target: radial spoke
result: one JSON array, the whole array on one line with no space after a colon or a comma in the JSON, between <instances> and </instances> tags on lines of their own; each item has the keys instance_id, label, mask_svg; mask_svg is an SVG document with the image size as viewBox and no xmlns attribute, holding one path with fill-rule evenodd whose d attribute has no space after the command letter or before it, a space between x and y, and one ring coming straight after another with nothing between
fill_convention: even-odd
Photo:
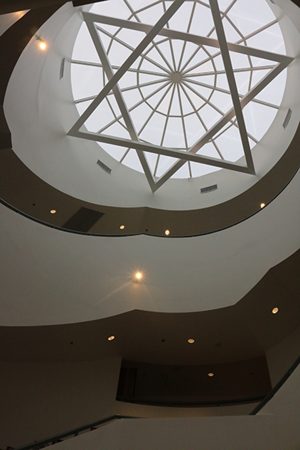
<instances>
[{"instance_id":1,"label":"radial spoke","mask_svg":"<svg viewBox=\"0 0 300 450\"><path fill-rule=\"evenodd\" d=\"M127 131L127 129L125 125L123 124L121 120L118 120L114 109L113 108L109 99L109 96L107 96L106 99L106 101L115 119L117 119L118 123ZM103 85L105 84L106 74L105 76L105 72L103 69L102 74L102 79Z\"/></svg>"},{"instance_id":2,"label":"radial spoke","mask_svg":"<svg viewBox=\"0 0 300 450\"><path fill-rule=\"evenodd\" d=\"M173 46L172 41L171 39L167 40L169 41L170 50L173 64L173 68L171 68L171 71L176 70L176 64L174 50ZM163 7L165 13L167 9L166 7L165 2L165 1L163 0L162 5L163 3ZM169 27L168 23L167 26Z\"/></svg>"},{"instance_id":3,"label":"radial spoke","mask_svg":"<svg viewBox=\"0 0 300 450\"><path fill-rule=\"evenodd\" d=\"M192 162L188 161L189 176L190 179L192 179L192 174L191 163Z\"/></svg>"},{"instance_id":4,"label":"radial spoke","mask_svg":"<svg viewBox=\"0 0 300 450\"><path fill-rule=\"evenodd\" d=\"M210 102L206 102L222 116L224 115L224 112L222 111L212 103ZM186 83L182 83L195 94L199 96L202 100L205 100L205 98L202 98L200 94ZM236 120L232 120L234 119L230 120L230 126L232 125L239 129L239 126L236 122ZM257 142L256 138L255 138L250 134L247 132L248 137L249 137L255 142Z\"/></svg>"},{"instance_id":5,"label":"radial spoke","mask_svg":"<svg viewBox=\"0 0 300 450\"><path fill-rule=\"evenodd\" d=\"M263 66L255 66L251 68L252 67L238 68L234 69L234 72L237 73L250 71L269 70L273 69L275 65L267 65ZM218 71L213 71L201 72L189 74L185 74L185 77L190 77L188 78L213 75L217 75L226 74L226 70L216 70Z\"/></svg>"},{"instance_id":6,"label":"radial spoke","mask_svg":"<svg viewBox=\"0 0 300 450\"><path fill-rule=\"evenodd\" d=\"M119 162L122 163L125 158L131 149L129 148L127 148L125 152Z\"/></svg>"},{"instance_id":7,"label":"radial spoke","mask_svg":"<svg viewBox=\"0 0 300 450\"><path fill-rule=\"evenodd\" d=\"M113 37L113 36L114 35L107 31L103 28L98 25L96 27L98 31L99 31L105 34L116 41L118 43L128 49L132 51L134 50L134 47L133 47L129 44L116 37L117 36ZM146 55L143 55L144 60L145 59L153 65L157 67L167 73L169 73L169 71L160 64L151 58Z\"/></svg>"},{"instance_id":8,"label":"radial spoke","mask_svg":"<svg viewBox=\"0 0 300 450\"><path fill-rule=\"evenodd\" d=\"M185 76L184 81L187 83L189 83L197 85L211 89L213 89L220 92L231 95L231 94L230 90L218 87L213 86L207 83L203 83L198 81L188 79L190 78ZM279 109L279 106L253 97L252 102L264 105L265 106L276 109ZM243 98L244 94L239 94L239 98Z\"/></svg>"},{"instance_id":9,"label":"radial spoke","mask_svg":"<svg viewBox=\"0 0 300 450\"><path fill-rule=\"evenodd\" d=\"M246 41L251 38L263 31L272 26L279 21L276 19L261 27L255 31L247 35L241 39L235 42L235 44L239 45L240 44L244 41ZM187 66L185 65L183 69L182 68L183 74L184 74L189 71L191 71L197 68L213 59L222 54L219 50L218 52L205 59L204 60L185 70L183 70ZM189 59L188 63L193 59L194 55L191 55L193 56ZM202 47L199 47L199 51L200 49Z\"/></svg>"},{"instance_id":10,"label":"radial spoke","mask_svg":"<svg viewBox=\"0 0 300 450\"><path fill-rule=\"evenodd\" d=\"M159 48L155 42L154 39L152 43L152 44L165 63L169 69L170 70L172 71L172 68L168 61L161 50ZM137 14L133 9L127 0L123 0L131 12L133 16L137 21L141 23L141 21ZM167 71L168 70L164 69L165 70ZM165 11L166 13L166 10Z\"/></svg>"},{"instance_id":11,"label":"radial spoke","mask_svg":"<svg viewBox=\"0 0 300 450\"><path fill-rule=\"evenodd\" d=\"M138 13L148 9L161 2L161 0L158 0L152 4L144 6L144 7L139 10L135 11L135 13ZM122 30L122 27L118 28L113 35L113 37L117 36ZM107 52L109 55L113 41L112 39L108 47ZM127 20L131 20L133 16L133 14L131 13Z\"/></svg>"},{"instance_id":12,"label":"radial spoke","mask_svg":"<svg viewBox=\"0 0 300 450\"><path fill-rule=\"evenodd\" d=\"M173 84L171 96L168 108L167 115L165 121L164 127L161 139L160 146L162 146L165 138L165 135L169 119L169 116L173 101L175 90L176 86L174 85ZM154 173L154 177L156 176L158 168L160 157L160 155L159 154L157 159Z\"/></svg>"},{"instance_id":13,"label":"radial spoke","mask_svg":"<svg viewBox=\"0 0 300 450\"><path fill-rule=\"evenodd\" d=\"M128 72L138 73L155 76L165 77L167 73L156 72L147 70L132 68L128 68ZM85 65L89 66L102 68L104 66L100 63L90 62L87 61L75 60L72 59L68 61L72 64ZM116 65L111 65L112 69L117 70L121 67Z\"/></svg>"},{"instance_id":14,"label":"radial spoke","mask_svg":"<svg viewBox=\"0 0 300 450\"><path fill-rule=\"evenodd\" d=\"M226 11L220 11L221 17L227 17L227 16L230 11L234 6L237 2L237 0L231 0L233 1L229 4L225 10Z\"/></svg>"},{"instance_id":15,"label":"radial spoke","mask_svg":"<svg viewBox=\"0 0 300 450\"><path fill-rule=\"evenodd\" d=\"M164 88L169 84L169 81L168 81L162 86L161 86L144 98L128 109L128 112L131 112L146 101ZM115 119L108 124L99 130L97 133L100 134L117 121ZM117 118L118 121L122 116L123 115L119 115Z\"/></svg>"},{"instance_id":16,"label":"radial spoke","mask_svg":"<svg viewBox=\"0 0 300 450\"><path fill-rule=\"evenodd\" d=\"M146 121L144 123L140 130L138 132L138 136L140 135L149 122L153 116L157 111L157 110L162 102L165 98L172 87L171 82L163 95L156 105L152 110Z\"/></svg>"},{"instance_id":17,"label":"radial spoke","mask_svg":"<svg viewBox=\"0 0 300 450\"><path fill-rule=\"evenodd\" d=\"M161 3L162 1L163 0L159 0L155 1L156 2L149 4L151 5L147 5L135 11L136 14L140 14L139 13L144 11L148 9Z\"/></svg>"},{"instance_id":18,"label":"radial spoke","mask_svg":"<svg viewBox=\"0 0 300 450\"><path fill-rule=\"evenodd\" d=\"M201 124L206 132L208 131L208 128L205 123L201 116L197 110L194 104L190 98L186 90L182 84L181 87L186 97L198 118ZM224 158L219 149L216 143L214 142L213 144L220 157L220 158L224 160Z\"/></svg>"},{"instance_id":19,"label":"radial spoke","mask_svg":"<svg viewBox=\"0 0 300 450\"><path fill-rule=\"evenodd\" d=\"M195 11L196 5L196 1L194 1L193 6L191 12L190 18L188 24L187 31L185 32L189 33L191 28L192 23ZM181 70L181 66L187 43L187 41L184 41L183 46L179 60L178 66L177 70L179 71Z\"/></svg>"},{"instance_id":20,"label":"radial spoke","mask_svg":"<svg viewBox=\"0 0 300 450\"><path fill-rule=\"evenodd\" d=\"M180 91L179 85L177 83L177 92L179 100L179 104L180 108L182 125L183 132L185 144L186 149L188 149L189 145L188 144L188 140L187 135L185 122L184 117L183 106Z\"/></svg>"},{"instance_id":21,"label":"radial spoke","mask_svg":"<svg viewBox=\"0 0 300 450\"><path fill-rule=\"evenodd\" d=\"M183 80L183 84L197 96L203 101L206 103L222 116L223 116L225 112L221 110L215 105L204 97L201 93L190 86L185 82Z\"/></svg>"},{"instance_id":22,"label":"radial spoke","mask_svg":"<svg viewBox=\"0 0 300 450\"><path fill-rule=\"evenodd\" d=\"M120 87L120 92L124 93L125 92L148 86L157 84L162 83L166 81L167 77L164 78L160 80L155 80L150 82L146 82L141 84L138 86L136 84L122 89ZM96 94L92 96L86 97L78 99L73 102L76 104L81 103L87 101L94 100L92 99L96 98ZM112 90L108 95L113 95L113 94Z\"/></svg>"},{"instance_id":23,"label":"radial spoke","mask_svg":"<svg viewBox=\"0 0 300 450\"><path fill-rule=\"evenodd\" d=\"M224 12L221 12L221 16L223 20L224 17L227 17L227 15L234 5L236 4L237 0L233 0L228 6ZM213 26L206 36L209 37L212 35L215 30L215 25L213 25Z\"/></svg>"},{"instance_id":24,"label":"radial spoke","mask_svg":"<svg viewBox=\"0 0 300 450\"><path fill-rule=\"evenodd\" d=\"M157 80L146 82L138 85L132 85L121 89L120 88L121 92L125 92L140 88L157 84L162 83L167 81L169 79L166 77L163 78L159 80Z\"/></svg>"},{"instance_id":25,"label":"radial spoke","mask_svg":"<svg viewBox=\"0 0 300 450\"><path fill-rule=\"evenodd\" d=\"M252 71L251 69L249 79L248 86L248 93L251 89L253 77L254 69L251 57L249 55L249 59L251 64L251 67Z\"/></svg>"},{"instance_id":26,"label":"radial spoke","mask_svg":"<svg viewBox=\"0 0 300 450\"><path fill-rule=\"evenodd\" d=\"M156 177L159 162L160 158L160 156L158 153L156 162L153 176Z\"/></svg>"},{"instance_id":27,"label":"radial spoke","mask_svg":"<svg viewBox=\"0 0 300 450\"><path fill-rule=\"evenodd\" d=\"M198 47L193 53L188 60L184 65L181 70L184 74L186 68L189 64L194 58L201 48L202 47ZM233 0L232 2L227 8L224 12L221 12L221 16L222 18L226 16L232 7L233 7L237 0ZM212 28L206 36L208 37L212 36L211 35L215 30L215 26L212 27ZM213 58L211 57L210 57L205 61L207 62ZM216 55L212 56L215 57ZM209 7L210 6L206 5L207 6ZM217 53L220 54L220 53L221 52ZM190 68L189 70L191 70Z\"/></svg>"},{"instance_id":28,"label":"radial spoke","mask_svg":"<svg viewBox=\"0 0 300 450\"><path fill-rule=\"evenodd\" d=\"M118 122L127 132L128 130L128 128L122 123L121 119L123 118L122 116L118 118L112 106L108 97L106 97L106 102L107 102L110 109L115 119L115 122Z\"/></svg>"},{"instance_id":29,"label":"radial spoke","mask_svg":"<svg viewBox=\"0 0 300 450\"><path fill-rule=\"evenodd\" d=\"M166 117L163 131L161 139L160 146L163 146L164 141L167 127L169 119L170 113L170 112L172 105L174 97L175 91L176 86L174 84L173 87L171 94L170 100Z\"/></svg>"},{"instance_id":30,"label":"radial spoke","mask_svg":"<svg viewBox=\"0 0 300 450\"><path fill-rule=\"evenodd\" d=\"M244 45L247 46L247 42L245 41L243 36L241 32L228 15L226 15L226 18L227 20L231 25L237 33L243 40ZM248 85L248 91L250 91L251 85L251 83L253 72L252 73L253 68L253 64L250 55L247 55L248 63L249 61L250 71L250 75ZM237 70L234 70L234 72L237 72Z\"/></svg>"}]
</instances>

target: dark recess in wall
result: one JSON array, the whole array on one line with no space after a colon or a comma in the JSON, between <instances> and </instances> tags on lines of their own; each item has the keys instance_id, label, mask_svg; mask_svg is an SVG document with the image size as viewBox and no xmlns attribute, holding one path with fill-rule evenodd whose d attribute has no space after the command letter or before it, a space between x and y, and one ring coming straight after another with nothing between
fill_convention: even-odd
<instances>
[{"instance_id":1,"label":"dark recess in wall","mask_svg":"<svg viewBox=\"0 0 300 450\"><path fill-rule=\"evenodd\" d=\"M64 230L65 229L76 231L85 232L89 231L92 226L104 215L103 213L98 211L83 207L81 207L63 226Z\"/></svg>"},{"instance_id":2,"label":"dark recess in wall","mask_svg":"<svg viewBox=\"0 0 300 450\"><path fill-rule=\"evenodd\" d=\"M248 360L231 363L218 364L213 367L208 365L194 366L174 366L123 361L120 372L117 396L117 400L126 402L159 405L164 406L185 406L218 405L253 402L263 398L271 391L271 387L266 360L264 356Z\"/></svg>"}]
</instances>

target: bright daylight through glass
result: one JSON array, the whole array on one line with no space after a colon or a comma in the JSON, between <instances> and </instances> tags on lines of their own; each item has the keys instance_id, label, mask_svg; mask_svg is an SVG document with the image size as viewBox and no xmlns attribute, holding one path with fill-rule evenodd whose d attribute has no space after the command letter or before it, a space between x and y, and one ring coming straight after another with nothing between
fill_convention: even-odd
<instances>
[{"instance_id":1,"label":"bright daylight through glass","mask_svg":"<svg viewBox=\"0 0 300 450\"><path fill-rule=\"evenodd\" d=\"M222 169L255 174L255 161L252 150L271 125L280 106L285 88L286 68L291 61L286 55L283 37L276 18L265 0L157 0L113 0L93 5L90 11L83 14L83 22L76 40L71 62L71 76L74 99L80 117L68 134L98 142L102 149L124 165L145 174L152 190L155 191L171 178L193 178Z\"/></svg>"}]
</instances>

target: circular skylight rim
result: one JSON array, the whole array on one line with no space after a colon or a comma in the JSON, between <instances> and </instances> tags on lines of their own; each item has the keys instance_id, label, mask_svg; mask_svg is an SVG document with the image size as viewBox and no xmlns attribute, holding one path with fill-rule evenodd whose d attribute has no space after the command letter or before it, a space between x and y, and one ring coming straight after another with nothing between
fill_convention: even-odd
<instances>
[{"instance_id":1,"label":"circular skylight rim","mask_svg":"<svg viewBox=\"0 0 300 450\"><path fill-rule=\"evenodd\" d=\"M138 166L137 167L135 161L134 163L130 161L126 161L127 155L124 159L124 152L122 156L118 159L124 164L135 170L141 171L142 173L143 169ZM210 173L216 170L222 170L211 165L207 171L207 166L205 166L202 164L191 162L185 164L190 167L191 165L201 167L206 167L204 174ZM114 155L114 150L108 149L106 145L102 143L99 143L102 149L103 149L112 156ZM232 159L233 162L238 162L242 160L244 154L237 154ZM185 174L183 177L189 178L194 177L198 177L199 173L194 174L189 167L189 173L186 177ZM260 140L262 136L257 139L256 137L254 140L250 139L250 144L252 150L258 141ZM282 82L282 87L281 98L279 104L275 107L277 108L276 113L280 106L281 100L283 96L285 85L285 79L283 84ZM269 121L263 134L264 135L267 130L271 125L273 121L275 116L273 114L272 120ZM147 142L151 143L151 140L147 139L148 138L144 138L140 140L143 142ZM211 91L208 102L215 93L215 90L211 90ZM203 4L204 2L192 1L189 3L199 4ZM143 55L151 50L151 46L147 47ZM168 118L173 118L178 117L175 115L169 114ZM158 179L157 173L152 173L155 179ZM147 161L149 158L150 153L145 153ZM161 1L160 3L166 4L166 3L170 4L170 2ZM191 117L194 113L192 112L186 115ZM178 176L178 172L171 176L174 177ZM282 43L284 46L284 41L281 33ZM214 61L214 57L212 54L211 57L212 61ZM164 114L157 110L157 114ZM182 149L182 146L178 146L177 149ZM238 0L233 3L237 3L242 0ZM143 60L141 57L140 66ZM203 106L198 109L202 109L205 105L201 105ZM135 150L130 150L131 152L135 152ZM159 156L156 158L158 159L161 157ZM153 7L153 2L151 2L151 3ZM182 177L180 174L179 177ZM153 47L153 43L151 44ZM215 77L217 76L215 73ZM270 107L274 109L274 107ZM74 89L74 83L73 86ZM78 101L78 99L75 100ZM78 103L75 104L78 105ZM137 158L134 159L137 160Z\"/></svg>"}]
</instances>

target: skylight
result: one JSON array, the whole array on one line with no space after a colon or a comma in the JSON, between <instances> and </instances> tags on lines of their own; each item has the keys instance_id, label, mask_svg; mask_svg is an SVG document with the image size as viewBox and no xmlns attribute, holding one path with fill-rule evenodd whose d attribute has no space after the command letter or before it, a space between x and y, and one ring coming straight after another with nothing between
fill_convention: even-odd
<instances>
[{"instance_id":1,"label":"skylight","mask_svg":"<svg viewBox=\"0 0 300 450\"><path fill-rule=\"evenodd\" d=\"M74 100L80 117L68 134L98 142L101 149L126 166L145 174L152 190L155 191L171 178L194 178L223 169L255 174L255 165L252 150L270 127L281 104L286 82L286 68L291 61L286 55L283 37L278 22L268 4L263 0L147 0L115 0L94 4L89 12L83 12L83 22L77 37L72 56L71 77Z\"/></svg>"}]
</instances>

